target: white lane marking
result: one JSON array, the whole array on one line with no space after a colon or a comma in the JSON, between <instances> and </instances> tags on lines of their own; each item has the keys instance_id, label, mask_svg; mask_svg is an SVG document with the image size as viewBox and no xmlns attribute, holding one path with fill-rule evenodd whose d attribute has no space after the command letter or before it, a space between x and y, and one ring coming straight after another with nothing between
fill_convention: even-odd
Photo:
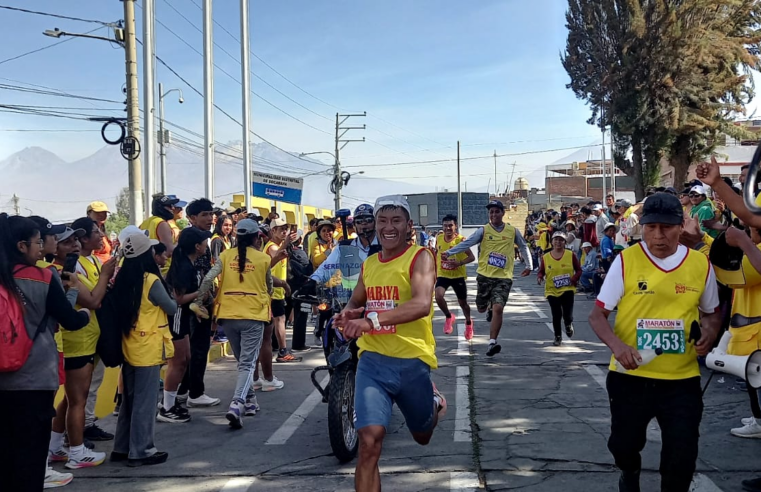
<instances>
[{"instance_id":1,"label":"white lane marking","mask_svg":"<svg viewBox=\"0 0 761 492\"><path fill-rule=\"evenodd\" d=\"M722 489L717 486L711 479L706 476L702 474L696 474L693 479L689 492L722 492Z\"/></svg>"},{"instance_id":2,"label":"white lane marking","mask_svg":"<svg viewBox=\"0 0 761 492\"><path fill-rule=\"evenodd\" d=\"M251 477L246 478L234 478L229 480L223 487L219 492L247 492L251 486L255 482L255 478Z\"/></svg>"},{"instance_id":3,"label":"white lane marking","mask_svg":"<svg viewBox=\"0 0 761 492\"><path fill-rule=\"evenodd\" d=\"M450 472L450 491L469 492L475 492L480 489L480 485L477 474L472 472Z\"/></svg>"},{"instance_id":4,"label":"white lane marking","mask_svg":"<svg viewBox=\"0 0 761 492\"><path fill-rule=\"evenodd\" d=\"M322 397L316 388L302 403L296 410L271 436L265 443L267 445L281 445L286 443L308 416L321 401ZM330 376L326 375L320 383L323 388L328 383Z\"/></svg>"},{"instance_id":5,"label":"white lane marking","mask_svg":"<svg viewBox=\"0 0 761 492\"><path fill-rule=\"evenodd\" d=\"M521 301L527 305L527 307L536 313L539 318L546 319L548 318L547 314L542 311L534 302L530 300L526 294L520 289L517 288L513 290L518 295L526 297L526 300Z\"/></svg>"},{"instance_id":6,"label":"white lane marking","mask_svg":"<svg viewBox=\"0 0 761 492\"><path fill-rule=\"evenodd\" d=\"M606 375L598 366L594 365L584 365L583 367L594 380L606 391Z\"/></svg>"},{"instance_id":7,"label":"white lane marking","mask_svg":"<svg viewBox=\"0 0 761 492\"><path fill-rule=\"evenodd\" d=\"M465 323L457 323L458 343L458 347L455 355L462 356L470 356L470 342L464 338L465 327Z\"/></svg>"},{"instance_id":8,"label":"white lane marking","mask_svg":"<svg viewBox=\"0 0 761 492\"><path fill-rule=\"evenodd\" d=\"M458 366L456 369L455 420L454 442L471 442L468 386L469 370L469 366Z\"/></svg>"}]
</instances>

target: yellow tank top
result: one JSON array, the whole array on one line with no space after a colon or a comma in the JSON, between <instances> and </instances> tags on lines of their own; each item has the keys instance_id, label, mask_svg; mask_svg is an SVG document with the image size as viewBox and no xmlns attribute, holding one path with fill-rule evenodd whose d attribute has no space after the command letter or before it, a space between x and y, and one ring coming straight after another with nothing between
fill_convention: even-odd
<instances>
[{"instance_id":1,"label":"yellow tank top","mask_svg":"<svg viewBox=\"0 0 761 492\"><path fill-rule=\"evenodd\" d=\"M417 246L411 246L397 258L383 260L380 253L368 257L362 268L362 277L366 292L366 312L381 312L391 310L413 299L410 278L410 273L419 254L431 254L427 249ZM435 352L436 345L432 330L433 304L430 312L426 317L404 324L393 326L384 326L378 331L373 330L359 338L358 344L360 356L365 350L390 357L406 359L418 358L434 369L438 368Z\"/></svg>"},{"instance_id":2,"label":"yellow tank top","mask_svg":"<svg viewBox=\"0 0 761 492\"><path fill-rule=\"evenodd\" d=\"M628 373L635 376L666 380L677 380L700 376L696 350L693 343L688 341L692 323L699 320L698 308L709 271L709 260L705 255L690 249L685 259L678 267L668 272L662 270L651 261L640 244L624 250L621 254L624 283L624 294L619 303L614 330L616 335L625 343L640 350L662 348L664 353L648 364ZM615 370L614 357L611 357L610 369Z\"/></svg>"},{"instance_id":3,"label":"yellow tank top","mask_svg":"<svg viewBox=\"0 0 761 492\"><path fill-rule=\"evenodd\" d=\"M484 228L483 238L481 243L477 273L489 278L509 279L513 278L515 228L509 224L505 224L502 232L498 232L488 223Z\"/></svg>"},{"instance_id":4,"label":"yellow tank top","mask_svg":"<svg viewBox=\"0 0 761 492\"><path fill-rule=\"evenodd\" d=\"M273 266L271 268L273 278L277 278L285 281L287 278L287 258L285 258ZM277 287L273 289L272 300L285 300L285 288ZM270 247L274 247L276 252L279 248L275 243L270 241L265 245L264 252L269 256Z\"/></svg>"},{"instance_id":5,"label":"yellow tank top","mask_svg":"<svg viewBox=\"0 0 761 492\"><path fill-rule=\"evenodd\" d=\"M239 262L238 250L226 250L218 257L223 266L216 301L218 305L217 319L234 319L255 320L269 322L270 318L270 299L266 279L267 273L270 269L271 260L270 256L249 246L246 251L246 265L243 274L243 282L240 281Z\"/></svg>"},{"instance_id":6,"label":"yellow tank top","mask_svg":"<svg viewBox=\"0 0 761 492\"><path fill-rule=\"evenodd\" d=\"M92 355L96 353L97 342L100 335L100 327L96 316L92 312L88 325L81 329L76 331L68 331L61 327L63 342L63 351L66 357L75 357ZM78 261L80 266L85 270L85 274L78 274L79 279L85 287L91 292L96 286L99 279L101 263L99 259L93 255L89 257L80 257ZM77 304L74 309L80 309L83 307Z\"/></svg>"},{"instance_id":7,"label":"yellow tank top","mask_svg":"<svg viewBox=\"0 0 761 492\"><path fill-rule=\"evenodd\" d=\"M464 236L457 234L451 242L446 242L444 234L438 234L436 241L436 248L437 276L445 278L464 278L467 276L466 271L466 265L456 267L450 264L454 261L464 261L467 257L467 253L460 253L450 257L449 261L443 261L440 255L453 247L459 244L465 239Z\"/></svg>"},{"instance_id":8,"label":"yellow tank top","mask_svg":"<svg viewBox=\"0 0 761 492\"><path fill-rule=\"evenodd\" d=\"M761 274L751 264L747 256L744 256L742 268L745 273L746 284L742 288L734 288L731 315L739 314L747 318L759 319L761 315L761 304L759 300L761 296ZM732 334L727 351L730 355L746 356L759 349L761 342L761 322L757 322L742 326L730 326L728 331ZM761 250L761 244L756 246Z\"/></svg>"},{"instance_id":9,"label":"yellow tank top","mask_svg":"<svg viewBox=\"0 0 761 492\"><path fill-rule=\"evenodd\" d=\"M550 253L546 253L543 257L545 268L545 297L553 296L556 297L560 296L565 292L576 292L575 288L571 283L571 279L575 273L573 265L573 251L565 250L561 260L555 260Z\"/></svg>"},{"instance_id":10,"label":"yellow tank top","mask_svg":"<svg viewBox=\"0 0 761 492\"><path fill-rule=\"evenodd\" d=\"M150 239L159 240L157 232L158 227L162 222L167 222L171 229L173 224L157 216L151 216L142 223L139 228L142 230L148 231ZM165 278L171 264L171 257L169 257L164 267L160 268L161 273ZM176 244L179 233L179 228L177 228L177 235L175 235L174 229L172 230L173 236L173 243Z\"/></svg>"},{"instance_id":11,"label":"yellow tank top","mask_svg":"<svg viewBox=\"0 0 761 492\"><path fill-rule=\"evenodd\" d=\"M160 365L167 359L174 356L174 348L166 313L159 307L153 304L149 299L149 295L151 288L155 282L161 282L155 274L145 273L142 297L136 325L128 334L122 338L122 348L125 361L135 367L148 367Z\"/></svg>"}]
</instances>

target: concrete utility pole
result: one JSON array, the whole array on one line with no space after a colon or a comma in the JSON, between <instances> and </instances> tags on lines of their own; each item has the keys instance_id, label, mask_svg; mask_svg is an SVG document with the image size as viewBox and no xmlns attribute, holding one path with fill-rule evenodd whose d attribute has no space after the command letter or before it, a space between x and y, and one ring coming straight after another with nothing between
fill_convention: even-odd
<instances>
[{"instance_id":1,"label":"concrete utility pole","mask_svg":"<svg viewBox=\"0 0 761 492\"><path fill-rule=\"evenodd\" d=\"M604 107L601 107L602 136L601 155L602 163L601 161L602 171L602 197L601 201L605 204L606 190L606 162L605 153L606 149L605 144L605 134Z\"/></svg>"},{"instance_id":2,"label":"concrete utility pole","mask_svg":"<svg viewBox=\"0 0 761 492\"><path fill-rule=\"evenodd\" d=\"M246 210L252 210L251 197L253 190L253 186L250 125L250 113L251 109L250 94L250 44L249 21L249 0L241 0L240 4L241 16L241 59L242 93L242 116L243 148L244 198Z\"/></svg>"},{"instance_id":3,"label":"concrete utility pole","mask_svg":"<svg viewBox=\"0 0 761 492\"><path fill-rule=\"evenodd\" d=\"M166 196L168 183L167 178L166 155L166 147L170 142L170 132L164 129L164 121L165 117L164 108L164 98L170 93L174 91L179 92L179 103L182 104L184 102L182 90L177 88L168 90L165 94L163 90L163 83L158 83L159 105L159 128L158 135L160 166L160 193Z\"/></svg>"},{"instance_id":4,"label":"concrete utility pole","mask_svg":"<svg viewBox=\"0 0 761 492\"><path fill-rule=\"evenodd\" d=\"M209 200L214 200L214 122L213 57L213 33L212 10L212 0L203 0L203 31L204 77L204 137L205 141L204 150L204 172L205 194Z\"/></svg>"},{"instance_id":5,"label":"concrete utility pole","mask_svg":"<svg viewBox=\"0 0 761 492\"><path fill-rule=\"evenodd\" d=\"M138 85L137 68L136 28L135 21L134 0L124 0L124 32L127 100L127 119L128 135L139 141L140 137ZM141 163L139 155L129 159L129 177L130 225L140 225L144 218L142 176ZM151 115L146 115L147 121Z\"/></svg>"},{"instance_id":6,"label":"concrete utility pole","mask_svg":"<svg viewBox=\"0 0 761 492\"><path fill-rule=\"evenodd\" d=\"M335 202L334 200L335 212L341 208L341 191L344 184L340 164L340 157L339 152L347 145L352 142L365 142L365 137L358 139L341 139L349 130L362 130L366 129L366 125L358 126L340 126L352 117L366 117L366 111L361 114L340 114L336 113L335 138L335 155L334 174Z\"/></svg>"},{"instance_id":7,"label":"concrete utility pole","mask_svg":"<svg viewBox=\"0 0 761 492\"><path fill-rule=\"evenodd\" d=\"M143 152L144 156L145 184L145 210L150 216L152 205L152 197L155 192L155 113L154 90L155 85L154 62L155 51L154 24L155 11L154 6L154 0L143 0L143 110L145 126L143 135L144 139Z\"/></svg>"},{"instance_id":8,"label":"concrete utility pole","mask_svg":"<svg viewBox=\"0 0 761 492\"><path fill-rule=\"evenodd\" d=\"M461 228L465 226L463 215L462 204L461 179L460 152L460 141L457 141L457 204L458 222Z\"/></svg>"}]
</instances>

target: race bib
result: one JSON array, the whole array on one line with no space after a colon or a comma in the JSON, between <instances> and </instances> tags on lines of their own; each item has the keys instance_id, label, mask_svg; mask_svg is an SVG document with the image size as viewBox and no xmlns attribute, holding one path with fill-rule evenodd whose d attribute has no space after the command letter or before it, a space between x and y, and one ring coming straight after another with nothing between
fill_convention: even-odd
<instances>
[{"instance_id":1,"label":"race bib","mask_svg":"<svg viewBox=\"0 0 761 492\"><path fill-rule=\"evenodd\" d=\"M446 260L442 261L442 269L452 271L450 270L455 270L458 268L457 267L454 261L450 260Z\"/></svg>"},{"instance_id":2,"label":"race bib","mask_svg":"<svg viewBox=\"0 0 761 492\"><path fill-rule=\"evenodd\" d=\"M672 354L684 354L686 349L684 321L680 319L637 319L637 350L650 350L661 348L663 353Z\"/></svg>"},{"instance_id":3,"label":"race bib","mask_svg":"<svg viewBox=\"0 0 761 492\"><path fill-rule=\"evenodd\" d=\"M395 307L395 302L392 300L368 300L366 303L365 313L375 312L379 314L386 311L392 311ZM390 326L380 326L379 328L375 328L367 334L376 335L381 335L396 334L396 328L395 324Z\"/></svg>"},{"instance_id":4,"label":"race bib","mask_svg":"<svg viewBox=\"0 0 761 492\"><path fill-rule=\"evenodd\" d=\"M565 275L560 275L553 277L554 288L562 288L571 286L571 274L563 274Z\"/></svg>"},{"instance_id":5,"label":"race bib","mask_svg":"<svg viewBox=\"0 0 761 492\"><path fill-rule=\"evenodd\" d=\"M491 266L504 269L506 267L507 261L506 256L495 252L490 252L488 259L488 265Z\"/></svg>"}]
</instances>

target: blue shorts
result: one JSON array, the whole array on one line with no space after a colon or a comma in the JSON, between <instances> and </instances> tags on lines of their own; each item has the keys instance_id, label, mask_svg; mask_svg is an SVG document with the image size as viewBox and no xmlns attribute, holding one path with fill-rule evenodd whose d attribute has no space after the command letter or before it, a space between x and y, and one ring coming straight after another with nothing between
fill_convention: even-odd
<instances>
[{"instance_id":1,"label":"blue shorts","mask_svg":"<svg viewBox=\"0 0 761 492\"><path fill-rule=\"evenodd\" d=\"M390 357L366 351L360 356L355 383L355 404L356 420L355 427L359 429L373 425L380 425L388 429L392 413L393 403L397 405L405 418L408 429L413 433L425 433L433 430L434 420L434 411L433 388L430 376L430 367L419 359L405 359Z\"/></svg>"}]
</instances>

